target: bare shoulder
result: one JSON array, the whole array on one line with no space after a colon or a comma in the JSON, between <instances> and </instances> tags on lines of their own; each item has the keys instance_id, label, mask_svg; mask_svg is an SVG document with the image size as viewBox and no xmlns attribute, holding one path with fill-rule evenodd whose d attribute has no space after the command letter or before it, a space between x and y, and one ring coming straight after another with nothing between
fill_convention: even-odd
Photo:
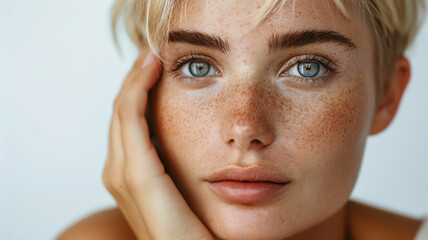
<instances>
[{"instance_id":1,"label":"bare shoulder","mask_svg":"<svg viewBox=\"0 0 428 240\"><path fill-rule=\"evenodd\" d=\"M353 240L360 240L362 239L367 240L378 239L401 240L414 240L415 237L422 223L422 219L417 219L404 215L403 215L380 208L359 202L354 201L350 201L347 206L348 226L351 236Z\"/></svg>"},{"instance_id":2,"label":"bare shoulder","mask_svg":"<svg viewBox=\"0 0 428 240\"><path fill-rule=\"evenodd\" d=\"M95 239L112 240L135 240L137 239L134 235L127 222L118 208L111 208L109 209L103 210L92 214L75 223L60 234L57 238L57 240L91 240Z\"/></svg>"}]
</instances>

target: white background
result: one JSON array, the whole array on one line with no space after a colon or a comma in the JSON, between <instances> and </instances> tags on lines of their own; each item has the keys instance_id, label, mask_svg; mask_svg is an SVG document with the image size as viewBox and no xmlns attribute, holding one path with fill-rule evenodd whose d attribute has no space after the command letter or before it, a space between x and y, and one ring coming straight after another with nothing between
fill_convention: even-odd
<instances>
[{"instance_id":1,"label":"white background","mask_svg":"<svg viewBox=\"0 0 428 240\"><path fill-rule=\"evenodd\" d=\"M96 0L40 0L36 1L24 0L2 1L0 3L0 239L52 239L67 226L89 214L114 205L114 201L102 185L101 174L107 151L108 132L114 99L137 54L136 50L121 31L124 56L120 57L113 43L109 23L109 13L113 0L106 1ZM369 138L360 175L351 198L414 217L428 216L428 93L427 69L428 41L428 28L427 23L408 55L413 66L413 76L397 116L385 132Z\"/></svg>"}]
</instances>

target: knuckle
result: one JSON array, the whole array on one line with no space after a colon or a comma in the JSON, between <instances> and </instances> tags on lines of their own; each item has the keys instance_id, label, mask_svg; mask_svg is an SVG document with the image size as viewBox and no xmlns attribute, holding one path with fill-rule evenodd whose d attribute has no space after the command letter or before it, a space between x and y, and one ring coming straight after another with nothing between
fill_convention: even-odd
<instances>
[{"instance_id":1,"label":"knuckle","mask_svg":"<svg viewBox=\"0 0 428 240\"><path fill-rule=\"evenodd\" d=\"M120 192L123 187L123 181L121 180L121 176L115 176L108 171L106 170L104 170L102 176L103 183L106 188L112 195L116 195Z\"/></svg>"},{"instance_id":2,"label":"knuckle","mask_svg":"<svg viewBox=\"0 0 428 240\"><path fill-rule=\"evenodd\" d=\"M105 177L104 173L103 176L103 183L105 187L110 193L114 193L115 191L115 189L112 182L109 178Z\"/></svg>"},{"instance_id":3,"label":"knuckle","mask_svg":"<svg viewBox=\"0 0 428 240\"><path fill-rule=\"evenodd\" d=\"M118 108L118 115L120 120L124 120L129 119L132 114L133 110L133 106L131 106L128 104L121 104Z\"/></svg>"},{"instance_id":4,"label":"knuckle","mask_svg":"<svg viewBox=\"0 0 428 240\"><path fill-rule=\"evenodd\" d=\"M124 185L122 180L121 177L116 177L111 179L111 184L112 190L116 192L117 193L118 193L122 190L123 186Z\"/></svg>"},{"instance_id":5,"label":"knuckle","mask_svg":"<svg viewBox=\"0 0 428 240\"><path fill-rule=\"evenodd\" d=\"M124 171L124 180L125 184L130 190L134 190L138 188L139 188L139 179L138 174L136 170L129 167Z\"/></svg>"},{"instance_id":6,"label":"knuckle","mask_svg":"<svg viewBox=\"0 0 428 240\"><path fill-rule=\"evenodd\" d=\"M109 177L109 173L105 170L104 169L102 176L102 180L104 185L107 189L108 190L110 191L113 190L113 185L112 187L111 179Z\"/></svg>"}]
</instances>

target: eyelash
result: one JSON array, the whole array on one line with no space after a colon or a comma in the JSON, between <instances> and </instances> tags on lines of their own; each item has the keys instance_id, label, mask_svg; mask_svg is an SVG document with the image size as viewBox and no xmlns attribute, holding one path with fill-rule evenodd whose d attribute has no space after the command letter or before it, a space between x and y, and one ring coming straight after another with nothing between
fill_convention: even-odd
<instances>
[{"instance_id":1,"label":"eyelash","mask_svg":"<svg viewBox=\"0 0 428 240\"><path fill-rule=\"evenodd\" d=\"M301 63L310 62L314 62L319 64L326 68L327 72L323 76L319 77L300 77L292 75L288 75L288 76L296 78L303 82L314 86L327 81L338 72L335 64L323 57L315 55L301 55L293 58L291 63L287 64L286 68L287 72L293 67ZM177 72L184 64L189 63L193 61L202 61L206 62L212 66L211 59L205 56L201 55L193 54L189 55L181 58L174 62L171 67L171 71L174 73L174 77L178 78L178 80L189 84L197 82L200 79L207 78L205 77L189 77ZM283 62L281 66L285 64Z\"/></svg>"},{"instance_id":2,"label":"eyelash","mask_svg":"<svg viewBox=\"0 0 428 240\"><path fill-rule=\"evenodd\" d=\"M209 63L212 67L212 60L209 58L205 56L191 53L190 55L181 58L177 60L172 64L171 69L173 73L174 78L177 78L178 80L188 84L194 83L200 80L201 79L206 78L208 77L193 77L183 76L183 74L177 72L184 64L189 63L193 61L203 61Z\"/></svg>"},{"instance_id":3,"label":"eyelash","mask_svg":"<svg viewBox=\"0 0 428 240\"><path fill-rule=\"evenodd\" d=\"M323 57L315 55L302 55L292 58L290 63L287 63L287 66L285 68L286 72L290 71L291 68L296 66L301 63L314 62L319 64L328 70L322 76L318 77L302 77L291 75L286 75L294 78L298 78L298 80L310 85L315 86L326 82L331 78L338 73L338 67L334 63L327 59ZM280 66L284 65L284 63L283 62ZM287 60L287 62L290 62L290 60ZM285 70L281 70L282 73ZM281 72L280 76L283 75Z\"/></svg>"}]
</instances>

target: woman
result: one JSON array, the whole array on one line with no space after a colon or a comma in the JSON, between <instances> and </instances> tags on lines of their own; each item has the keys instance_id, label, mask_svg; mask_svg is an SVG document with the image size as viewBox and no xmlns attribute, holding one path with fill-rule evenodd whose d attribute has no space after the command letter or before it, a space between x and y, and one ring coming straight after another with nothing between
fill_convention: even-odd
<instances>
[{"instance_id":1,"label":"woman","mask_svg":"<svg viewBox=\"0 0 428 240\"><path fill-rule=\"evenodd\" d=\"M372 1L346 1L340 0L258 1L117 1L114 8L113 23L123 13L130 36L142 52L126 79L115 101L111 126L108 157L103 173L104 184L115 199L119 208L98 213L76 224L63 233L58 239L326 239L331 240L356 239L428 239L428 220L410 218L364 205L348 199L358 176L367 137L383 131L393 119L410 77L410 65L404 53L416 34L424 8L422 0Z\"/></svg>"}]
</instances>

